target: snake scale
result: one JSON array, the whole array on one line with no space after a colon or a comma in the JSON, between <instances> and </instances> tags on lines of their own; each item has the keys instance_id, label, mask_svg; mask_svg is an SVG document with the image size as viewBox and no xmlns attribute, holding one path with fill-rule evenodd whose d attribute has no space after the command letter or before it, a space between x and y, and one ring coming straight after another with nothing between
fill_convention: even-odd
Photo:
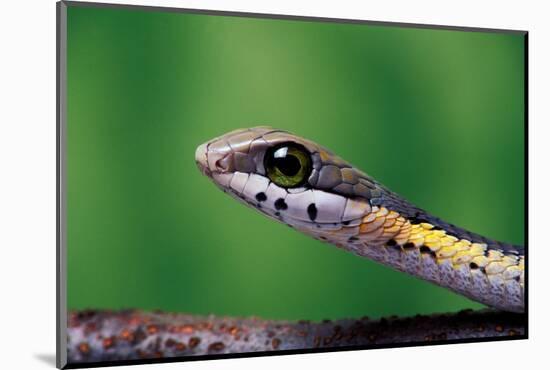
<instances>
[{"instance_id":1,"label":"snake scale","mask_svg":"<svg viewBox=\"0 0 550 370\"><path fill-rule=\"evenodd\" d=\"M524 312L524 251L522 247L495 241L448 223L415 206L391 191L363 172L316 143L284 131L262 126L234 131L200 145L196 150L195 159L200 170L225 192L270 217L286 224L314 238L444 287L479 302L504 311Z\"/></svg>"}]
</instances>

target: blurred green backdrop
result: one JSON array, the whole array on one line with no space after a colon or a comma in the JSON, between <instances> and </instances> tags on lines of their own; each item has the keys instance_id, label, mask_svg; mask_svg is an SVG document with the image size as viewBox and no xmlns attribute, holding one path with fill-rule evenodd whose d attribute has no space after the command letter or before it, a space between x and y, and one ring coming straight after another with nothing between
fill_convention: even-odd
<instances>
[{"instance_id":1,"label":"blurred green backdrop","mask_svg":"<svg viewBox=\"0 0 550 370\"><path fill-rule=\"evenodd\" d=\"M68 308L137 308L224 315L255 316L277 319L312 319L428 313L482 307L448 291L320 243L272 221L226 196L197 171L194 161L195 146L228 130L261 124L283 128L321 143L414 203L451 222L499 240L524 244L524 41L522 35L401 28L397 27L197 15L126 9L99 9L69 6L68 15Z\"/></svg>"}]
</instances>

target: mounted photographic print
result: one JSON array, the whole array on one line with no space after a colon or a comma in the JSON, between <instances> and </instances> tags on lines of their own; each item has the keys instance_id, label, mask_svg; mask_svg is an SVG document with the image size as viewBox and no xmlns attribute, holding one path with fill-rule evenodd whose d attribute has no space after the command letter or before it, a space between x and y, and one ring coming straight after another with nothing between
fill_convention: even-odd
<instances>
[{"instance_id":1,"label":"mounted photographic print","mask_svg":"<svg viewBox=\"0 0 550 370\"><path fill-rule=\"evenodd\" d=\"M71 2L59 2L58 9L58 367L67 368L424 345L527 338L527 186L527 117L526 78L527 32L199 10Z\"/></svg>"}]
</instances>

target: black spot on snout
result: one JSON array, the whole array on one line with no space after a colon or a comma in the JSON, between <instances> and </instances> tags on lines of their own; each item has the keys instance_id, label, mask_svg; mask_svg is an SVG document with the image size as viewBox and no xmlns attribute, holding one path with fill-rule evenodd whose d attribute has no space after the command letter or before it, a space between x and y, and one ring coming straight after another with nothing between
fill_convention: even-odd
<instances>
[{"instance_id":1,"label":"black spot on snout","mask_svg":"<svg viewBox=\"0 0 550 370\"><path fill-rule=\"evenodd\" d=\"M308 206L307 211L308 215L311 220L311 221L315 221L315 220L317 216L317 209L314 203L312 203Z\"/></svg>"},{"instance_id":2,"label":"black spot on snout","mask_svg":"<svg viewBox=\"0 0 550 370\"><path fill-rule=\"evenodd\" d=\"M267 197L265 193L264 192L260 192L258 193L257 193L255 197L258 202L263 202L267 200Z\"/></svg>"}]
</instances>

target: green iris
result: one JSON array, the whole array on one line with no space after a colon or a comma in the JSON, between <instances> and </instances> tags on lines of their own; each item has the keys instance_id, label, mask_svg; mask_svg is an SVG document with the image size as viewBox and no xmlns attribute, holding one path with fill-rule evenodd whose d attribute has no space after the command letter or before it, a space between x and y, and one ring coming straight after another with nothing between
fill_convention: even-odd
<instances>
[{"instance_id":1,"label":"green iris","mask_svg":"<svg viewBox=\"0 0 550 370\"><path fill-rule=\"evenodd\" d=\"M300 186L305 183L311 172L312 167L310 155L306 149L293 143L287 143L270 148L267 152L264 161L265 168L268 176L271 181L280 186L288 188Z\"/></svg>"}]
</instances>

